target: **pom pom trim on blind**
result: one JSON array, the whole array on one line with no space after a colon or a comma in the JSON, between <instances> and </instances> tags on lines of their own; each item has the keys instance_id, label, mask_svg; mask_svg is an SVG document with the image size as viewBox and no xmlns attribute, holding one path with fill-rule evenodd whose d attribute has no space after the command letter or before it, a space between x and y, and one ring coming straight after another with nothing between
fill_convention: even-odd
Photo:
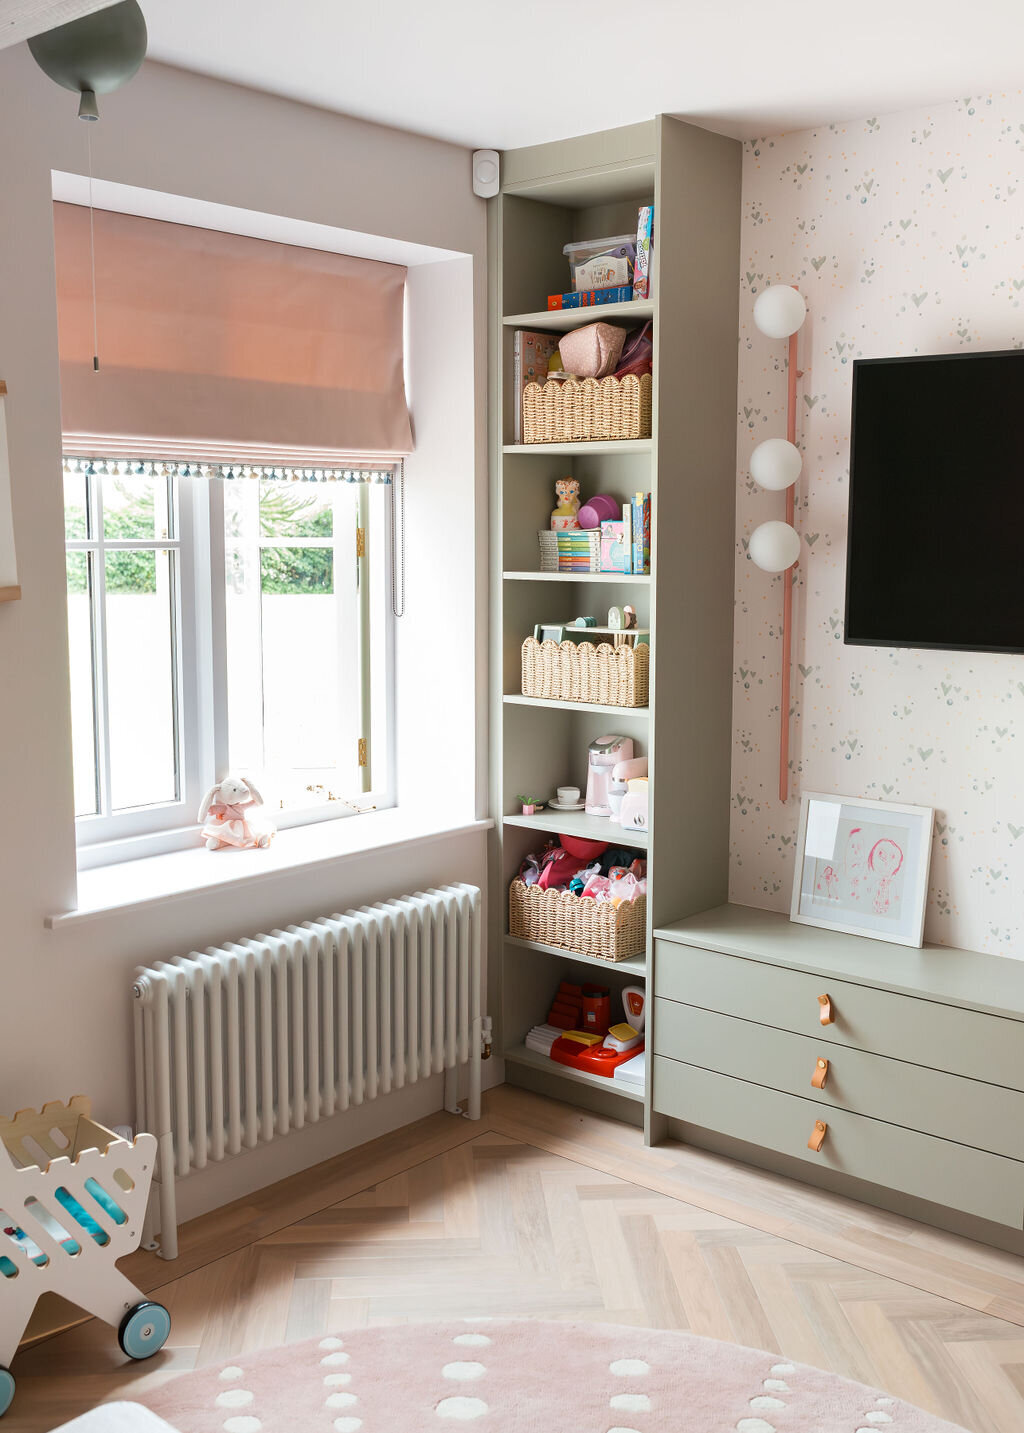
<instances>
[{"instance_id":1,"label":"pom pom trim on blind","mask_svg":"<svg viewBox=\"0 0 1024 1433\"><path fill-rule=\"evenodd\" d=\"M283 482L334 482L392 484L394 475L394 467L323 467L280 465L269 466L247 462L225 463L168 460L64 456L63 473L76 474L127 477L141 476L223 480L253 480Z\"/></svg>"}]
</instances>

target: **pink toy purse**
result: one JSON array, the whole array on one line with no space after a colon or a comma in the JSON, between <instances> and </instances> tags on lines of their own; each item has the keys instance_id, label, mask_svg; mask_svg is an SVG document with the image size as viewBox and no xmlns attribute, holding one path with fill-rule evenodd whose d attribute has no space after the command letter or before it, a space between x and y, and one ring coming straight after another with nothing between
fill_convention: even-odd
<instances>
[{"instance_id":1,"label":"pink toy purse","mask_svg":"<svg viewBox=\"0 0 1024 1433\"><path fill-rule=\"evenodd\" d=\"M568 373L578 377L603 378L613 372L619 360L625 340L625 330L606 323L596 322L566 334L559 342L559 350L564 369Z\"/></svg>"}]
</instances>

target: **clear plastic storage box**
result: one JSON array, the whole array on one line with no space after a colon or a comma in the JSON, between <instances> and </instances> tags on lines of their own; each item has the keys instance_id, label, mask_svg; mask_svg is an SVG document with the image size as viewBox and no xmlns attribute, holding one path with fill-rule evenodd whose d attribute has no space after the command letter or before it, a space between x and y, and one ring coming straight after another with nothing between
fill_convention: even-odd
<instances>
[{"instance_id":1,"label":"clear plastic storage box","mask_svg":"<svg viewBox=\"0 0 1024 1433\"><path fill-rule=\"evenodd\" d=\"M573 291L577 292L632 284L636 251L636 234L627 234L607 238L577 241L564 246L563 251L569 261Z\"/></svg>"}]
</instances>

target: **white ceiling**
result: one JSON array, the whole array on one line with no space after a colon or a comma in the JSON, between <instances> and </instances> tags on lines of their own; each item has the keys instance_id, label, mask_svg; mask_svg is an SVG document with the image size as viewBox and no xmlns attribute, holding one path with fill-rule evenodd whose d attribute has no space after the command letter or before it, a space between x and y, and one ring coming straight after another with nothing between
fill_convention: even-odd
<instances>
[{"instance_id":1,"label":"white ceiling","mask_svg":"<svg viewBox=\"0 0 1024 1433\"><path fill-rule=\"evenodd\" d=\"M113 0L0 0L0 49L105 7Z\"/></svg>"},{"instance_id":2,"label":"white ceiling","mask_svg":"<svg viewBox=\"0 0 1024 1433\"><path fill-rule=\"evenodd\" d=\"M328 0L141 0L149 28L151 58L339 111L476 147L511 148L645 119L658 112L679 113L741 138L865 116L1021 85L1024 48L1024 4L1016 0L732 0Z\"/></svg>"}]
</instances>

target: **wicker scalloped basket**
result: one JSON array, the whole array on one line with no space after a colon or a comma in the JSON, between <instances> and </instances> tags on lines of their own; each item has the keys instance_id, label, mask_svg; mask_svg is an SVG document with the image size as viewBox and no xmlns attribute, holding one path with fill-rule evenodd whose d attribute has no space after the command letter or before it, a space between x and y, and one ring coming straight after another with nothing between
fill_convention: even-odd
<instances>
[{"instance_id":1,"label":"wicker scalloped basket","mask_svg":"<svg viewBox=\"0 0 1024 1433\"><path fill-rule=\"evenodd\" d=\"M523 442L527 444L606 440L626 440L650 437L652 432L652 376L628 375L621 379L610 376L600 380L592 378L526 384L523 393Z\"/></svg>"},{"instance_id":2,"label":"wicker scalloped basket","mask_svg":"<svg viewBox=\"0 0 1024 1433\"><path fill-rule=\"evenodd\" d=\"M618 905L579 897L564 890L544 890L516 879L511 882L509 901L510 935L554 946L612 962L623 960L642 953L646 942L646 896Z\"/></svg>"},{"instance_id":3,"label":"wicker scalloped basket","mask_svg":"<svg viewBox=\"0 0 1024 1433\"><path fill-rule=\"evenodd\" d=\"M524 641L522 649L522 694L528 697L634 708L647 707L649 700L649 675L650 647L646 644L613 646L607 643L538 641L532 636Z\"/></svg>"}]
</instances>

